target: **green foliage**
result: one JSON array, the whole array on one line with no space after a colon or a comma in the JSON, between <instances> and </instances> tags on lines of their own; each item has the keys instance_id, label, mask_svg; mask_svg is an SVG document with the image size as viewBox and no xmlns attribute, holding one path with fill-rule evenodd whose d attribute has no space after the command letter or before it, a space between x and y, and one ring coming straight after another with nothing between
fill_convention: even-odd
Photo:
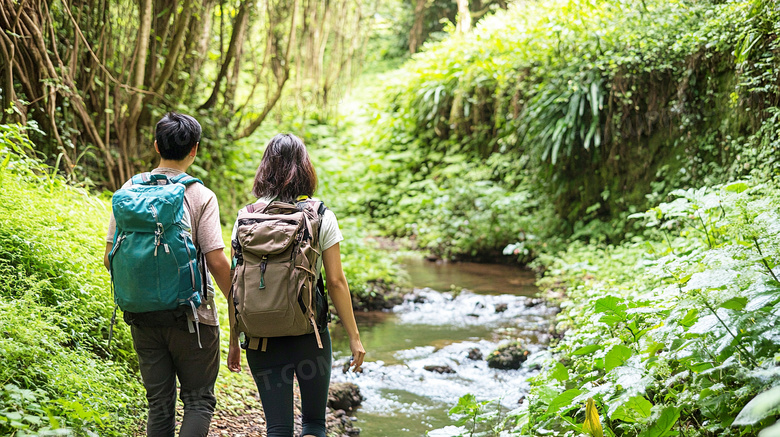
<instances>
[{"instance_id":1,"label":"green foliage","mask_svg":"<svg viewBox=\"0 0 780 437\"><path fill-rule=\"evenodd\" d=\"M0 395L0 434L19 433L50 435L55 429L70 428L75 435L86 435L89 431L108 436L129 435L144 401L140 384L133 370L135 366L129 331L123 323L116 326L113 350L106 350L106 341L113 305L108 275L102 265L108 209L105 203L96 199L83 190L69 185L42 163L18 153L30 144L19 126L1 126L0 131L0 247L0 352L6 364L0 368L0 380L4 385Z\"/></svg>"},{"instance_id":2,"label":"green foliage","mask_svg":"<svg viewBox=\"0 0 780 437\"><path fill-rule=\"evenodd\" d=\"M448 414L454 421L456 426L446 428L441 430L437 430L435 435L440 436L446 435L450 437L473 437L495 435L496 426L501 418L501 407L497 402L491 401L478 401L475 395L471 394L466 394L460 398L457 404L449 410Z\"/></svg>"},{"instance_id":3,"label":"green foliage","mask_svg":"<svg viewBox=\"0 0 780 437\"><path fill-rule=\"evenodd\" d=\"M538 262L548 264L547 278L566 281L570 301L563 302L557 330L567 330L565 337L542 362L547 370L535 378L527 406L513 414L516 435L535 434L541 429L555 430L552 436L578 432L586 398L593 398L604 421L605 435L755 436L780 416L778 391L780 347L780 283L777 278L780 255L780 189L750 181L672 192L672 200L635 216L647 223L647 234L617 246L573 245L555 258L542 257Z\"/></svg>"},{"instance_id":4,"label":"green foliage","mask_svg":"<svg viewBox=\"0 0 780 437\"><path fill-rule=\"evenodd\" d=\"M550 2L522 2L483 20L469 36L454 35L413 57L392 80L385 93L390 107L381 109L373 123L381 128L371 140L383 155L374 160L372 190L366 201L373 218L392 235L419 235L420 245L443 255L483 253L486 246L476 240L489 229L484 210L454 218L455 222L481 223L472 232L459 226L437 226L433 218L450 213L441 200L458 210L458 193L469 190L468 196L496 202L494 188L545 200L539 213L533 204L523 210L513 198L513 208L500 207L507 216L536 214L534 222L547 232L541 238L564 236L616 242L633 229L627 216L674 188L715 183L727 176L776 172L777 129L778 11L772 2L761 0L732 0L723 2L646 0L642 2L557 0ZM516 235L522 226L512 219L499 233Z\"/></svg>"}]
</instances>

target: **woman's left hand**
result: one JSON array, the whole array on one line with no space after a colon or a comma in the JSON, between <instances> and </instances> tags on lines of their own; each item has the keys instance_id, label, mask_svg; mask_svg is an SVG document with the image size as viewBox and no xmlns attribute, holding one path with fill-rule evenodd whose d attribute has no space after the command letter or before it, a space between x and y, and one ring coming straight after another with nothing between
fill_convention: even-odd
<instances>
[{"instance_id":1,"label":"woman's left hand","mask_svg":"<svg viewBox=\"0 0 780 437\"><path fill-rule=\"evenodd\" d=\"M235 344L236 345L230 345L227 360L227 365L230 371L235 372L241 372L241 349L239 345Z\"/></svg>"},{"instance_id":2,"label":"woman's left hand","mask_svg":"<svg viewBox=\"0 0 780 437\"><path fill-rule=\"evenodd\" d=\"M349 365L353 367L353 371L358 372L362 372L361 366L363 363L366 352L359 337L354 339L350 339L350 347L352 354L352 360Z\"/></svg>"}]
</instances>

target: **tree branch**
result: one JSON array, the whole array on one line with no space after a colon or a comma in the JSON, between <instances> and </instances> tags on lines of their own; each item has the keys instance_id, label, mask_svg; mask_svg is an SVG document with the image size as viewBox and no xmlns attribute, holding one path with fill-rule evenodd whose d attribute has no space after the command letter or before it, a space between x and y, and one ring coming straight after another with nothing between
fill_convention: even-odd
<instances>
[{"instance_id":1,"label":"tree branch","mask_svg":"<svg viewBox=\"0 0 780 437\"><path fill-rule=\"evenodd\" d=\"M280 98L286 82L289 78L291 49L295 33L295 19L297 12L298 4L298 0L295 0L293 7L292 16L286 50L284 57L282 77L278 79L276 91L273 95L266 103L261 114L257 117L239 134L238 139L247 137L253 133L263 122ZM270 32L273 33L273 25L270 25ZM269 15L272 13L269 9Z\"/></svg>"},{"instance_id":2,"label":"tree branch","mask_svg":"<svg viewBox=\"0 0 780 437\"><path fill-rule=\"evenodd\" d=\"M214 84L214 87L210 96L207 101L200 106L200 110L212 108L216 104L222 83L226 76L231 62L233 61L238 49L238 45L243 42L245 30L248 21L249 9L255 4L254 0L241 1L234 25L227 53L221 67Z\"/></svg>"}]
</instances>

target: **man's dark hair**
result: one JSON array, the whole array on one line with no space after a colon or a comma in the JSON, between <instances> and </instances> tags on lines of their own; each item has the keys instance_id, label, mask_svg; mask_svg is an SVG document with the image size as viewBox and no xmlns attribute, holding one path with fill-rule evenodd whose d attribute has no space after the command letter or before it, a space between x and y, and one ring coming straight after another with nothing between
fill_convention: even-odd
<instances>
[{"instance_id":1,"label":"man's dark hair","mask_svg":"<svg viewBox=\"0 0 780 437\"><path fill-rule=\"evenodd\" d=\"M156 128L155 137L161 157L165 159L179 161L183 160L191 151L194 146L200 141L202 129L200 124L193 117L175 112L169 112L157 123Z\"/></svg>"},{"instance_id":2,"label":"man's dark hair","mask_svg":"<svg viewBox=\"0 0 780 437\"><path fill-rule=\"evenodd\" d=\"M293 134L279 134L270 140L265 150L254 180L253 193L257 198L276 198L281 201L293 203L298 196L305 195L311 197L317 189L317 176L306 149L302 140Z\"/></svg>"}]
</instances>

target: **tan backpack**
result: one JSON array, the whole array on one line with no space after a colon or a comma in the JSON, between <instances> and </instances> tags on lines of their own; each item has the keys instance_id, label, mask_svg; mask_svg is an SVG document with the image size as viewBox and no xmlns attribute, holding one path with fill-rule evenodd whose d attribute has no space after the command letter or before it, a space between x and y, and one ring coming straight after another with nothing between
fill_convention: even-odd
<instances>
[{"instance_id":1,"label":"tan backpack","mask_svg":"<svg viewBox=\"0 0 780 437\"><path fill-rule=\"evenodd\" d=\"M262 351L266 351L267 337L293 336L315 333L319 347L323 348L319 332L326 322L327 305L321 284L318 288L316 266L321 255L319 251L319 231L322 215L326 209L322 202L307 199L294 204L276 201L267 204L257 203L249 206L238 216L236 236L232 243L236 264L232 284L235 313L235 327L239 333L244 333L248 348L258 349L262 338Z\"/></svg>"}]
</instances>

